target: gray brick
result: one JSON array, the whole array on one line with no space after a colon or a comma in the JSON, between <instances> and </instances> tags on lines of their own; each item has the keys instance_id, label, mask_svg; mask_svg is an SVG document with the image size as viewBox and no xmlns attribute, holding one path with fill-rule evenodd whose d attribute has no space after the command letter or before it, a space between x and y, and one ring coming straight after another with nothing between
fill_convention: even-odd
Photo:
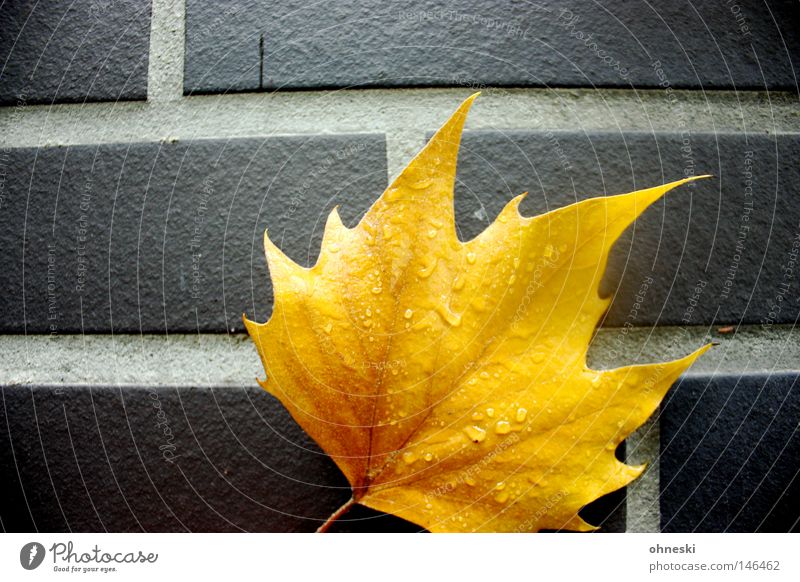
<instances>
[{"instance_id":1,"label":"gray brick","mask_svg":"<svg viewBox=\"0 0 800 582\"><path fill-rule=\"evenodd\" d=\"M768 7L715 1L653 3L625 0L557 2L518 3L478 0L451 2L420 0L392 3L370 0L347 3L310 3L299 0L283 0L259 4L249 0L236 1L236 12L226 16L212 0L191 0L187 5L187 92L368 86L449 86L456 85L657 87L795 89L800 41L791 28L796 7L790 0L770 0ZM201 33L210 21L218 23L210 34ZM255 50L263 34L263 52ZM261 81L252 69L261 66Z\"/></svg>"},{"instance_id":2,"label":"gray brick","mask_svg":"<svg viewBox=\"0 0 800 582\"><path fill-rule=\"evenodd\" d=\"M184 75L184 92L215 93L255 90L261 89L261 66L262 34L259 15L263 12L265 3L254 0L238 0L223 4L202 0L186 0L186 21Z\"/></svg>"},{"instance_id":3,"label":"gray brick","mask_svg":"<svg viewBox=\"0 0 800 582\"><path fill-rule=\"evenodd\" d=\"M678 133L486 132L466 132L462 145L458 174L456 211L461 237L468 240L482 230L510 198L524 191L530 192L520 209L526 214L539 214L591 196L618 194L682 178L686 175L712 173L715 177L679 188L648 209L614 248L603 291L617 295L604 324L609 326L661 324L794 323L800 313L798 273L796 263L800 239L800 171L794 162L800 155L800 135L690 133ZM640 301L636 298L648 277L653 279Z\"/></svg>"},{"instance_id":4,"label":"gray brick","mask_svg":"<svg viewBox=\"0 0 800 582\"><path fill-rule=\"evenodd\" d=\"M800 393L797 373L735 376L730 375L686 377L667 396L661 417L661 531L676 532L787 532L800 530L800 506L796 503L800 490L800 434L797 427L800 414Z\"/></svg>"},{"instance_id":5,"label":"gray brick","mask_svg":"<svg viewBox=\"0 0 800 582\"><path fill-rule=\"evenodd\" d=\"M348 484L330 459L297 426L282 406L258 387L192 388L81 386L11 386L2 388L3 414L0 435L0 462L7 480L0 506L0 523L5 531L265 531L312 531L351 495ZM414 523L358 506L331 529L335 532L422 532ZM601 531L624 531L624 492L618 492L588 506L581 514L604 527Z\"/></svg>"},{"instance_id":6,"label":"gray brick","mask_svg":"<svg viewBox=\"0 0 800 582\"><path fill-rule=\"evenodd\" d=\"M0 73L0 104L15 104L51 102L115 101L146 98L151 5L149 0L76 0L72 2L36 2L32 0L17 0L3 3L0 9L0 62L4 63Z\"/></svg>"},{"instance_id":7,"label":"gray brick","mask_svg":"<svg viewBox=\"0 0 800 582\"><path fill-rule=\"evenodd\" d=\"M2 464L10 482L0 506L5 531L295 531L312 531L350 496L349 487L335 466L297 426L279 404L259 388L198 389L86 387L56 387L3 388L5 418L0 432Z\"/></svg>"},{"instance_id":8,"label":"gray brick","mask_svg":"<svg viewBox=\"0 0 800 582\"><path fill-rule=\"evenodd\" d=\"M145 143L10 150L6 159L5 207L0 219L0 242L5 250L0 261L0 283L5 291L0 299L0 331L36 333L115 332L183 332L242 330L241 313L265 321L271 309L271 291L262 245L263 228L269 226L271 236L292 258L307 265L316 258L327 213L339 203L343 220L351 225L386 186L386 158L384 138L378 135L353 135L193 141L178 143Z\"/></svg>"}]
</instances>

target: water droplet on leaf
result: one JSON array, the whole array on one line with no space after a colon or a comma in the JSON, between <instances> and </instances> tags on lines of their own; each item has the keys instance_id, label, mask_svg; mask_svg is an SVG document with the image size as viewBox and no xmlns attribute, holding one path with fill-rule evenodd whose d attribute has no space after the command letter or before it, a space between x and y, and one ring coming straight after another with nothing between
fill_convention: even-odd
<instances>
[{"instance_id":1,"label":"water droplet on leaf","mask_svg":"<svg viewBox=\"0 0 800 582\"><path fill-rule=\"evenodd\" d=\"M502 435L507 434L511 431L511 426L508 421L500 420L495 425L495 432Z\"/></svg>"},{"instance_id":2,"label":"water droplet on leaf","mask_svg":"<svg viewBox=\"0 0 800 582\"><path fill-rule=\"evenodd\" d=\"M476 443L479 443L485 440L486 434L485 430L478 426L473 425L469 425L463 429L464 431L471 440Z\"/></svg>"}]
</instances>

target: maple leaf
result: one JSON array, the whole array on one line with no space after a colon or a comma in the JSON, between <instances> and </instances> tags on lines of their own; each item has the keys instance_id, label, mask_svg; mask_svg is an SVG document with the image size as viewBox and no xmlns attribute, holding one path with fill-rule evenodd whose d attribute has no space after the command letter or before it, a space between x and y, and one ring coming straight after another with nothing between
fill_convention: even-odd
<instances>
[{"instance_id":1,"label":"maple leaf","mask_svg":"<svg viewBox=\"0 0 800 582\"><path fill-rule=\"evenodd\" d=\"M355 502L411 521L432 531L536 531L542 529L592 530L577 513L588 503L633 481L645 468L619 462L615 448L654 412L671 384L709 345L678 361L600 371L586 367L586 353L595 329L611 301L597 293L612 244L639 214L668 191L695 178L622 195L593 198L535 217L523 217L517 209L524 195L512 199L486 231L464 243L456 236L453 196L458 145L467 112L477 94L467 99L352 229L344 226L335 208L328 217L319 258L310 269L297 265L265 236L264 244L275 295L274 310L267 324L244 321L268 375L262 386L282 402L302 428L331 456L352 485L353 497L333 518Z\"/></svg>"}]
</instances>

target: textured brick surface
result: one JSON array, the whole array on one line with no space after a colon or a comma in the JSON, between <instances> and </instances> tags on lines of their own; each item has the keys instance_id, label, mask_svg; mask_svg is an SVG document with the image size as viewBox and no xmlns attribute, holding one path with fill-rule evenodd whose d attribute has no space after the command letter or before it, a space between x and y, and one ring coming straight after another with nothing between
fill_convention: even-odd
<instances>
[{"instance_id":1,"label":"textured brick surface","mask_svg":"<svg viewBox=\"0 0 800 582\"><path fill-rule=\"evenodd\" d=\"M4 473L10 480L2 504L3 525L9 531L238 531L311 531L350 495L347 485L336 468L290 419L283 409L260 389L213 389L65 388L5 388L3 394L5 409L2 450Z\"/></svg>"},{"instance_id":2,"label":"textured brick surface","mask_svg":"<svg viewBox=\"0 0 800 582\"><path fill-rule=\"evenodd\" d=\"M147 91L148 59L151 8L149 0L79 0L71 2L17 0L0 5L0 71L0 104L21 104L25 103L144 99Z\"/></svg>"},{"instance_id":3,"label":"textured brick surface","mask_svg":"<svg viewBox=\"0 0 800 582\"><path fill-rule=\"evenodd\" d=\"M655 4L643 1L611 0L598 4L590 1L521 3L475 0L445 3L424 0L390 3L374 0L345 3L330 1L310 4L299 0L283 0L266 3L240 0L220 10L212 0L190 0L187 4L187 59L185 85L186 91L211 91L323 87L461 85L477 84L519 86L658 86L720 88L795 88L799 41L791 26L796 8L790 0L770 0L767 6L743 3L677 1Z\"/></svg>"},{"instance_id":4,"label":"textured brick surface","mask_svg":"<svg viewBox=\"0 0 800 582\"><path fill-rule=\"evenodd\" d=\"M316 257L327 212L340 203L343 221L351 225L386 186L386 157L383 136L372 135L345 136L192 141L179 143L147 143L12 150L8 153L4 211L0 218L0 238L4 251L0 260L0 283L5 291L0 298L0 331L29 333L209 331L242 330L241 313L263 322L271 310L271 293L261 239L268 225L271 237L293 258L306 265Z\"/></svg>"},{"instance_id":5,"label":"textured brick surface","mask_svg":"<svg viewBox=\"0 0 800 582\"><path fill-rule=\"evenodd\" d=\"M259 388L138 388L137 387L2 387L3 414L0 435L0 460L6 481L0 505L0 523L8 531L312 531L351 495L346 481L330 459L302 432L277 401ZM420 531L420 527L395 517L358 507L332 529L339 532L378 531L405 532ZM607 518L605 531L624 530L624 494L616 493L586 509L583 514L596 522Z\"/></svg>"},{"instance_id":6,"label":"textured brick surface","mask_svg":"<svg viewBox=\"0 0 800 582\"><path fill-rule=\"evenodd\" d=\"M251 139L11 150L7 157L6 212L0 219L5 247L0 274L5 290L0 329L12 332L180 332L241 330L241 312L265 320L270 308L270 288L260 240L265 225L287 254L307 266L315 259L326 214L340 203L345 221L352 225L386 185L385 145L380 135L330 137ZM460 236L465 240L480 232L512 196L528 190L522 211L534 215L593 195L616 194L678 178L687 173L712 172L716 178L679 188L646 212L615 248L603 292L618 292L604 325L791 323L800 313L794 269L800 248L800 173L793 161L800 157L800 139L795 135L693 134L688 150L679 134L536 132L466 132L459 164L456 209Z\"/></svg>"},{"instance_id":7,"label":"textured brick surface","mask_svg":"<svg viewBox=\"0 0 800 582\"><path fill-rule=\"evenodd\" d=\"M797 374L788 374L702 377L686 378L672 390L663 407L661 418L661 522L663 531L678 532L785 532L800 530L800 506L797 501L800 490L800 435L797 428L800 415L800 388Z\"/></svg>"},{"instance_id":8,"label":"textured brick surface","mask_svg":"<svg viewBox=\"0 0 800 582\"><path fill-rule=\"evenodd\" d=\"M187 93L191 91L206 92L227 92L257 90L261 88L261 73L262 32L259 25L259 16L267 3L254 0L239 0L223 3L205 0L186 0L186 24L184 72L184 89Z\"/></svg>"},{"instance_id":9,"label":"textured brick surface","mask_svg":"<svg viewBox=\"0 0 800 582\"><path fill-rule=\"evenodd\" d=\"M656 185L689 175L712 174L716 177L678 188L648 210L615 246L606 279L605 292L619 291L605 323L613 326L659 324L795 323L799 314L797 262L800 245L800 171L794 161L800 157L800 135L676 133L486 132L466 132L462 145L458 175L456 211L462 239L472 238L490 222L509 199L522 192L530 192L520 208L525 215L542 213L591 196L617 194Z\"/></svg>"}]
</instances>

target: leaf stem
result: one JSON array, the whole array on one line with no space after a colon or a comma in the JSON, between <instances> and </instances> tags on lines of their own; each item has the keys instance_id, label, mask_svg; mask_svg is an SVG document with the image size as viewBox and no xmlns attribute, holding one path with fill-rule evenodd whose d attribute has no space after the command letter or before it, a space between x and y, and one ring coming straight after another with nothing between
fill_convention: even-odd
<instances>
[{"instance_id":1,"label":"leaf stem","mask_svg":"<svg viewBox=\"0 0 800 582\"><path fill-rule=\"evenodd\" d=\"M330 516L316 531L316 533L326 533L330 528L333 524L336 521L349 511L352 506L357 502L352 498L351 498L334 512Z\"/></svg>"}]
</instances>

